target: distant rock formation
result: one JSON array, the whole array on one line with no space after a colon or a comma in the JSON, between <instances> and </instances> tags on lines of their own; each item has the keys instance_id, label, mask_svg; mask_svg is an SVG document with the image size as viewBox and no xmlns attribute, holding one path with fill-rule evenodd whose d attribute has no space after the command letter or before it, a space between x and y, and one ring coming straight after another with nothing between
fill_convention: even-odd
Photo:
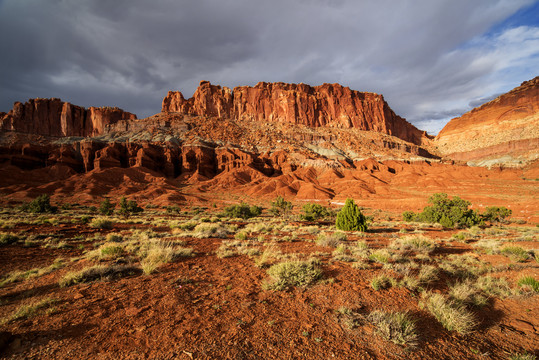
<instances>
[{"instance_id":1,"label":"distant rock formation","mask_svg":"<svg viewBox=\"0 0 539 360\"><path fill-rule=\"evenodd\" d=\"M539 76L529 81L523 82L520 86L473 110L458 118L452 119L440 132L434 141L443 156L454 160L467 161L477 165L519 163L539 158Z\"/></svg>"},{"instance_id":2,"label":"distant rock formation","mask_svg":"<svg viewBox=\"0 0 539 360\"><path fill-rule=\"evenodd\" d=\"M169 91L162 104L162 112L177 112L190 115L242 119L271 122L285 122L313 127L326 126L344 128L356 128L360 130L380 132L398 137L404 140L418 145L427 139L426 134L395 114L384 100L383 95L356 91L338 84L326 84L314 87L304 84L266 83L262 82L253 87L245 86L237 87L231 90L229 88L213 85L203 80L191 99L185 99L180 91Z\"/></svg>"},{"instance_id":3,"label":"distant rock formation","mask_svg":"<svg viewBox=\"0 0 539 360\"><path fill-rule=\"evenodd\" d=\"M0 129L16 131L26 133L58 137L65 136L80 136L84 137L101 135L106 125L113 124L120 120L125 119L132 120L137 119L136 115L122 110L116 107L94 107L86 108L74 105L56 98L48 99L30 99L26 103L16 102L12 110L6 114L4 113L0 114Z\"/></svg>"}]
</instances>

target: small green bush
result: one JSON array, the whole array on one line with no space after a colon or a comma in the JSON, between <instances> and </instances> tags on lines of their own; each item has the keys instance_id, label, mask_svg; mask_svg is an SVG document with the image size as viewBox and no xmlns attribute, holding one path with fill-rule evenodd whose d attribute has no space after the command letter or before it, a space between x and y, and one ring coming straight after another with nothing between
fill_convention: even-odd
<instances>
[{"instance_id":1,"label":"small green bush","mask_svg":"<svg viewBox=\"0 0 539 360\"><path fill-rule=\"evenodd\" d=\"M517 285L521 287L524 286L530 287L534 292L539 292L539 281L534 278L535 277L529 276L525 276L518 280Z\"/></svg>"},{"instance_id":2,"label":"small green bush","mask_svg":"<svg viewBox=\"0 0 539 360\"><path fill-rule=\"evenodd\" d=\"M99 210L99 211L102 215L106 215L109 216L113 214L114 208L114 203L113 205L107 197L100 205Z\"/></svg>"},{"instance_id":3,"label":"small green bush","mask_svg":"<svg viewBox=\"0 0 539 360\"><path fill-rule=\"evenodd\" d=\"M9 233L3 233L1 234L0 235L0 246L3 245L7 245L12 244L18 241L19 239L20 238L16 235Z\"/></svg>"},{"instance_id":4,"label":"small green bush","mask_svg":"<svg viewBox=\"0 0 539 360\"><path fill-rule=\"evenodd\" d=\"M482 223L482 219L477 212L468 208L471 204L469 201L463 200L456 196L449 200L447 193L437 193L432 195L429 199L430 206L426 206L421 213L416 214L408 211L403 213L403 218L407 221L415 221L431 223L438 223L446 228L469 227Z\"/></svg>"},{"instance_id":5,"label":"small green bush","mask_svg":"<svg viewBox=\"0 0 539 360\"><path fill-rule=\"evenodd\" d=\"M26 212L35 213L54 213L57 211L57 207L51 206L50 201L50 197L47 193L39 196L33 200L29 203L22 206L22 210Z\"/></svg>"},{"instance_id":6,"label":"small green bush","mask_svg":"<svg viewBox=\"0 0 539 360\"><path fill-rule=\"evenodd\" d=\"M293 207L291 202L285 200L282 196L278 196L271 204L271 208L269 210L270 213L275 216L284 216L288 215L291 211L292 207Z\"/></svg>"},{"instance_id":7,"label":"small green bush","mask_svg":"<svg viewBox=\"0 0 539 360\"><path fill-rule=\"evenodd\" d=\"M137 213L143 212L143 208L138 206L137 202L133 200L129 200L129 201L124 197L123 196L120 200L119 204L120 208L119 210L119 214L127 217L132 214Z\"/></svg>"},{"instance_id":8,"label":"small green bush","mask_svg":"<svg viewBox=\"0 0 539 360\"><path fill-rule=\"evenodd\" d=\"M349 231L360 231L365 232L367 229L366 219L359 208L355 203L353 199L347 198L344 206L337 215L336 222L336 228L340 230Z\"/></svg>"},{"instance_id":9,"label":"small green bush","mask_svg":"<svg viewBox=\"0 0 539 360\"><path fill-rule=\"evenodd\" d=\"M303 209L303 214L301 214L301 219L304 220L309 221L313 221L328 217L331 215L331 211L329 210L325 207L319 204L312 203L308 203L303 206L302 211Z\"/></svg>"},{"instance_id":10,"label":"small green bush","mask_svg":"<svg viewBox=\"0 0 539 360\"><path fill-rule=\"evenodd\" d=\"M230 218L238 218L247 219L258 216L262 213L262 208L258 206L252 205L254 206L249 206L248 204L242 203L238 205L234 205L224 208L224 215Z\"/></svg>"},{"instance_id":11,"label":"small green bush","mask_svg":"<svg viewBox=\"0 0 539 360\"><path fill-rule=\"evenodd\" d=\"M513 211L505 207L499 207L493 206L495 207L487 207L485 211L481 216L483 220L491 222L501 222L511 215Z\"/></svg>"}]
</instances>

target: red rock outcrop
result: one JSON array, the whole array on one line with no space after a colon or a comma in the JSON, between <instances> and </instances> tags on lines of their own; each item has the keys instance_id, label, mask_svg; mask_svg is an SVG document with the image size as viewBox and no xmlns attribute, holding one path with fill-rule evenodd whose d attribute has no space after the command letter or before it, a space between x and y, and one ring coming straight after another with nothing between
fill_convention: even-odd
<instances>
[{"instance_id":1,"label":"red rock outcrop","mask_svg":"<svg viewBox=\"0 0 539 360\"><path fill-rule=\"evenodd\" d=\"M356 128L360 130L375 131L395 136L415 144L420 144L427 139L425 132L421 131L394 113L385 101L382 95L356 91L338 84L325 84L313 87L305 84L268 83L262 82L253 87L245 86L237 87L232 90L202 81L191 99L185 99L180 91L169 91L162 104L162 112L178 112L196 116L202 116L244 119L268 122L285 122L313 127L326 126L344 128Z\"/></svg>"},{"instance_id":2,"label":"red rock outcrop","mask_svg":"<svg viewBox=\"0 0 539 360\"><path fill-rule=\"evenodd\" d=\"M485 161L498 161L506 162L512 159L517 162L533 160L539 157L539 152L536 145L539 138L539 76L529 81L523 82L520 86L473 110L458 118L452 119L440 132L435 140L436 144L443 156L456 160L480 162Z\"/></svg>"},{"instance_id":3,"label":"red rock outcrop","mask_svg":"<svg viewBox=\"0 0 539 360\"><path fill-rule=\"evenodd\" d=\"M87 109L79 106L73 105L56 98L48 99L30 99L27 103L16 102L12 110L8 113L0 117L0 129L50 136L94 136L102 134L106 126L117 122L122 119L133 120L137 118L134 114L127 112L115 107L91 107Z\"/></svg>"}]
</instances>

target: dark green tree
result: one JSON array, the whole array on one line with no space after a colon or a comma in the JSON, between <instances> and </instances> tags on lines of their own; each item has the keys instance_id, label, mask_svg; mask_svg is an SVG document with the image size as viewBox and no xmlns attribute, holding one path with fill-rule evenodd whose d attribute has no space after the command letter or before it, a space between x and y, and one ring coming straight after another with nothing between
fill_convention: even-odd
<instances>
[{"instance_id":1,"label":"dark green tree","mask_svg":"<svg viewBox=\"0 0 539 360\"><path fill-rule=\"evenodd\" d=\"M277 198L271 203L271 207L268 211L275 216L287 216L291 211L292 207L293 207L291 202L287 201L281 196L277 196Z\"/></svg>"},{"instance_id":2,"label":"dark green tree","mask_svg":"<svg viewBox=\"0 0 539 360\"><path fill-rule=\"evenodd\" d=\"M102 202L101 203L99 208L99 212L104 215L112 215L112 214L114 210L114 204L112 204L108 198L104 198L106 199Z\"/></svg>"},{"instance_id":3,"label":"dark green tree","mask_svg":"<svg viewBox=\"0 0 539 360\"><path fill-rule=\"evenodd\" d=\"M353 199L346 198L345 206L337 213L336 224L336 228L340 230L349 231L366 231L367 229L366 219L359 208L355 203Z\"/></svg>"}]
</instances>

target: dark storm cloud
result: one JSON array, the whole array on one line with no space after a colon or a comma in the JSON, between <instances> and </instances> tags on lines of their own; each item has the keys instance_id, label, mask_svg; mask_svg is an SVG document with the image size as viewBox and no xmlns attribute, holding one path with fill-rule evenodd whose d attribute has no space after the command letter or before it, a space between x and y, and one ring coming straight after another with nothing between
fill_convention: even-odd
<instances>
[{"instance_id":1,"label":"dark storm cloud","mask_svg":"<svg viewBox=\"0 0 539 360\"><path fill-rule=\"evenodd\" d=\"M23 101L32 97L57 97L84 106L116 105L143 117L158 112L163 97L169 89L181 90L188 98L202 79L226 86L253 85L260 81L302 82L314 85L339 82L356 90L381 92L396 112L418 125L427 124L430 131L437 131L448 119L439 116L455 113L450 109L467 109L469 101L507 90L532 76L528 60L538 53L537 29L529 26L489 35L487 30L531 2L527 0L390 1L304 0L299 1L207 0L128 0L117 1L94 0L2 0L0 4L0 110L7 111L15 100Z\"/></svg>"}]
</instances>

